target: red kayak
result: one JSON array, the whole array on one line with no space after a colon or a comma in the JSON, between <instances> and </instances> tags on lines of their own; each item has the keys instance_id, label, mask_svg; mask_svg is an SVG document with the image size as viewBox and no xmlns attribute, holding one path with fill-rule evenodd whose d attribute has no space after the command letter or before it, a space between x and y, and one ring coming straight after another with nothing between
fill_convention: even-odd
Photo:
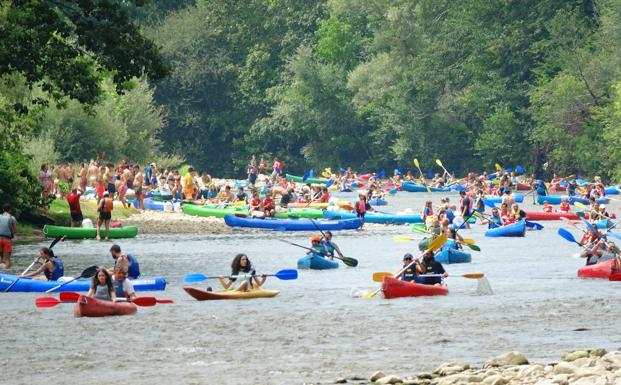
<instances>
[{"instance_id":1,"label":"red kayak","mask_svg":"<svg viewBox=\"0 0 621 385\"><path fill-rule=\"evenodd\" d=\"M620 271L615 265L616 260L608 260L592 265L584 266L578 269L577 275L581 278L592 278L607 279L616 280L616 277L620 275Z\"/></svg>"},{"instance_id":2,"label":"red kayak","mask_svg":"<svg viewBox=\"0 0 621 385\"><path fill-rule=\"evenodd\" d=\"M406 297L427 296L446 295L448 294L448 290L447 286L442 284L428 285L405 281L400 280L392 277L383 277L382 288L385 298L389 299L391 298Z\"/></svg>"},{"instance_id":3,"label":"red kayak","mask_svg":"<svg viewBox=\"0 0 621 385\"><path fill-rule=\"evenodd\" d=\"M566 187L561 186L557 184L553 185L550 185L550 188L549 186L548 191L553 192L564 192L566 191Z\"/></svg>"},{"instance_id":4,"label":"red kayak","mask_svg":"<svg viewBox=\"0 0 621 385\"><path fill-rule=\"evenodd\" d=\"M74 313L75 317L101 317L110 316L131 315L137 313L137 306L130 302L118 302L98 300L97 299L84 296L80 296L74 308Z\"/></svg>"},{"instance_id":5,"label":"red kayak","mask_svg":"<svg viewBox=\"0 0 621 385\"><path fill-rule=\"evenodd\" d=\"M518 182L517 185L517 190L520 191L529 191L532 189L531 185L523 183Z\"/></svg>"},{"instance_id":6,"label":"red kayak","mask_svg":"<svg viewBox=\"0 0 621 385\"><path fill-rule=\"evenodd\" d=\"M572 220L579 220L580 218L576 213L572 212L546 212L530 211L526 211L526 219L535 221L550 220L559 220L563 217ZM587 213L585 213L585 216L588 216Z\"/></svg>"}]
</instances>

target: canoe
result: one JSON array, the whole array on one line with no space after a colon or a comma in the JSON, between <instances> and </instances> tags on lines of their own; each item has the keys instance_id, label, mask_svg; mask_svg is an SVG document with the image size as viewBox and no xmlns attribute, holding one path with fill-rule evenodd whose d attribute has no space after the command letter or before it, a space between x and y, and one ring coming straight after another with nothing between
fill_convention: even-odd
<instances>
[{"instance_id":1,"label":"canoe","mask_svg":"<svg viewBox=\"0 0 621 385\"><path fill-rule=\"evenodd\" d=\"M448 239L446 244L442 247L441 251L434 256L435 260L440 263L446 263L450 264L459 263L470 263L472 259L471 254L461 250L457 249L457 246L454 240Z\"/></svg>"},{"instance_id":2,"label":"canoe","mask_svg":"<svg viewBox=\"0 0 621 385\"><path fill-rule=\"evenodd\" d=\"M303 269L324 270L338 268L340 264L335 260L331 260L315 254L309 254L299 259L297 262L298 269Z\"/></svg>"},{"instance_id":3,"label":"canoe","mask_svg":"<svg viewBox=\"0 0 621 385\"><path fill-rule=\"evenodd\" d=\"M55 238L61 236L65 236L69 239L83 239L96 238L96 228L74 227L69 227L49 225L45 225L43 228L43 232L47 238ZM124 227L112 228L109 229L109 238L134 238L138 233L138 228L135 226L122 226ZM102 224L101 232L101 236L105 237L105 228Z\"/></svg>"},{"instance_id":4,"label":"canoe","mask_svg":"<svg viewBox=\"0 0 621 385\"><path fill-rule=\"evenodd\" d=\"M570 198L567 196L552 196L538 195L537 200L539 204L543 204L546 200L550 205L557 205L561 203L561 199L564 198L571 204L575 202L579 202L583 204L588 205L590 201L588 199L575 196L573 196ZM602 204L607 204L610 202L609 198L602 198L596 199L596 202Z\"/></svg>"},{"instance_id":5,"label":"canoe","mask_svg":"<svg viewBox=\"0 0 621 385\"><path fill-rule=\"evenodd\" d=\"M577 272L577 276L581 278L591 278L608 279L614 271L616 275L619 270L618 269L614 269L615 265L615 260L608 260L593 265L589 265L579 268Z\"/></svg>"},{"instance_id":6,"label":"canoe","mask_svg":"<svg viewBox=\"0 0 621 385\"><path fill-rule=\"evenodd\" d=\"M394 224L422 223L422 216L418 214L397 214L389 213L367 212L365 215L365 223ZM356 218L356 214L351 212L346 212L325 210L323 213L324 218L336 220L341 219L349 219Z\"/></svg>"},{"instance_id":7,"label":"canoe","mask_svg":"<svg viewBox=\"0 0 621 385\"><path fill-rule=\"evenodd\" d=\"M494 203L498 203L498 204L502 203L502 197L500 196L496 196L488 195L484 198L488 201ZM524 196L523 194L519 193L518 194L514 194L512 195L516 203L520 203L523 202Z\"/></svg>"},{"instance_id":8,"label":"canoe","mask_svg":"<svg viewBox=\"0 0 621 385\"><path fill-rule=\"evenodd\" d=\"M266 290L261 288L257 288L246 292L234 290L214 291L209 291L191 287L184 287L184 290L191 296L199 301L210 300L224 300L241 299L264 298L270 298L279 294L279 290Z\"/></svg>"},{"instance_id":9,"label":"canoe","mask_svg":"<svg viewBox=\"0 0 621 385\"><path fill-rule=\"evenodd\" d=\"M406 182L402 183L402 189L403 191L414 192L428 192L427 188L423 185L418 184L410 182ZM450 187L444 187L440 188L436 187L429 187L430 192L446 192L450 191Z\"/></svg>"},{"instance_id":10,"label":"canoe","mask_svg":"<svg viewBox=\"0 0 621 385\"><path fill-rule=\"evenodd\" d=\"M223 218L228 215L248 215L248 211L246 206L239 206L224 208L202 206L198 205L186 204L181 207L185 214L204 217L212 217ZM315 219L324 218L321 210L313 208L305 208L297 209L293 208L286 211L276 213L275 217L280 219L293 218L313 218Z\"/></svg>"},{"instance_id":11,"label":"canoe","mask_svg":"<svg viewBox=\"0 0 621 385\"><path fill-rule=\"evenodd\" d=\"M446 295L448 294L448 290L447 286L442 284L434 285L428 285L399 280L392 277L384 277L382 284L382 289L385 298L389 299L391 298L406 297L427 296Z\"/></svg>"},{"instance_id":12,"label":"canoe","mask_svg":"<svg viewBox=\"0 0 621 385\"><path fill-rule=\"evenodd\" d=\"M247 218L242 218L234 216L224 216L225 223L229 226L236 227L272 229L286 231L315 231L319 229L324 230L343 230L356 229L360 227L362 222L359 218L331 221L312 221L309 219L301 219L297 220L287 219L275 219L269 218L265 219Z\"/></svg>"},{"instance_id":13,"label":"canoe","mask_svg":"<svg viewBox=\"0 0 621 385\"><path fill-rule=\"evenodd\" d=\"M326 184L329 180L330 179L311 178L308 178L304 181L303 177L287 174L286 175L286 179L289 180L300 183L322 184Z\"/></svg>"},{"instance_id":14,"label":"canoe","mask_svg":"<svg viewBox=\"0 0 621 385\"><path fill-rule=\"evenodd\" d=\"M10 292L44 292L59 285L64 282L54 281L44 281L27 278L20 278L18 282L10 288ZM162 277L147 277L134 280L130 280L136 291L149 291L164 290L166 286L166 280ZM90 279L81 279L69 283L53 292L71 291L80 292L85 292L89 290L92 280ZM0 292L2 292L15 281L19 277L12 275L0 273Z\"/></svg>"},{"instance_id":15,"label":"canoe","mask_svg":"<svg viewBox=\"0 0 621 385\"><path fill-rule=\"evenodd\" d=\"M490 237L523 237L525 234L526 225L525 221L519 221L512 224L491 229L489 229L485 232L485 236Z\"/></svg>"},{"instance_id":16,"label":"canoe","mask_svg":"<svg viewBox=\"0 0 621 385\"><path fill-rule=\"evenodd\" d=\"M379 198L375 197L377 198L372 198L369 200L369 204L373 206L381 206L388 205L388 202L385 200L381 198Z\"/></svg>"},{"instance_id":17,"label":"canoe","mask_svg":"<svg viewBox=\"0 0 621 385\"><path fill-rule=\"evenodd\" d=\"M119 302L99 300L94 298L90 298L85 296L80 296L74 307L74 317L97 317L114 316L131 315L137 313L137 306L130 302Z\"/></svg>"}]
</instances>

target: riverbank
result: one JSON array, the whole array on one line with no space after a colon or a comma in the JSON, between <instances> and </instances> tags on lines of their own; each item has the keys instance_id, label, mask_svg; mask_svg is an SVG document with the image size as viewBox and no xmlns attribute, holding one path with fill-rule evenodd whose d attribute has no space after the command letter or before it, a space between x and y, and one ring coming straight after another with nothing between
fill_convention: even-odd
<instances>
[{"instance_id":1,"label":"riverbank","mask_svg":"<svg viewBox=\"0 0 621 385\"><path fill-rule=\"evenodd\" d=\"M604 349L593 349L591 350L580 350L561 354L560 361L546 364L530 363L524 355L518 352L509 352L487 360L481 367L472 367L469 363L461 362L450 362L442 364L432 372L422 372L411 376L403 377L378 371L374 373L368 378L357 376L352 376L335 379L334 384L392 384L415 385L451 385L480 383L486 385L511 385L515 384L552 385L614 385L621 384L621 351L608 352Z\"/></svg>"},{"instance_id":2,"label":"riverbank","mask_svg":"<svg viewBox=\"0 0 621 385\"><path fill-rule=\"evenodd\" d=\"M227 233L231 232L231 228L226 225L223 219L211 217L202 217L186 215L180 212L169 212L145 210L137 213L121 221L125 225L134 225L138 226L139 234L166 234L219 233Z\"/></svg>"}]
</instances>

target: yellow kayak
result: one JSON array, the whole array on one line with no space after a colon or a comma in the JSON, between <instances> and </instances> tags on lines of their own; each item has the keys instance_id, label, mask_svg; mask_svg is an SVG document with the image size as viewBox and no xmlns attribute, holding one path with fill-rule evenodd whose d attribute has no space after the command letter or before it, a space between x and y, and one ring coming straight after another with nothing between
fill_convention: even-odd
<instances>
[{"instance_id":1,"label":"yellow kayak","mask_svg":"<svg viewBox=\"0 0 621 385\"><path fill-rule=\"evenodd\" d=\"M268 298L273 297L279 294L279 290L267 290L260 288L258 288L248 291L227 290L221 291L209 291L192 287L184 287L184 290L190 295L199 301L208 300L246 299L259 298Z\"/></svg>"}]
</instances>

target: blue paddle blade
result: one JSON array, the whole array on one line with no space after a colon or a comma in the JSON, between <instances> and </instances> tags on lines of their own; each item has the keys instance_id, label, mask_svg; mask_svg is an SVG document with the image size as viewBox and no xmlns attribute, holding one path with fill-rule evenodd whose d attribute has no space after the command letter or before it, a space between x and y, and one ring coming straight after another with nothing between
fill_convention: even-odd
<instances>
[{"instance_id":1,"label":"blue paddle blade","mask_svg":"<svg viewBox=\"0 0 621 385\"><path fill-rule=\"evenodd\" d=\"M276 167L274 169L277 174L280 175L282 174L282 170L281 172L280 168Z\"/></svg>"},{"instance_id":2,"label":"blue paddle blade","mask_svg":"<svg viewBox=\"0 0 621 385\"><path fill-rule=\"evenodd\" d=\"M597 230L591 223L586 220L582 218L579 219L587 226L587 228L591 231L597 233Z\"/></svg>"},{"instance_id":3,"label":"blue paddle blade","mask_svg":"<svg viewBox=\"0 0 621 385\"><path fill-rule=\"evenodd\" d=\"M517 165L516 167L516 171L520 174L524 174L525 172L525 170L523 169L521 165Z\"/></svg>"},{"instance_id":4,"label":"blue paddle blade","mask_svg":"<svg viewBox=\"0 0 621 385\"><path fill-rule=\"evenodd\" d=\"M485 205L486 206L492 208L497 208L493 202L487 199L483 199L483 201Z\"/></svg>"},{"instance_id":5,"label":"blue paddle blade","mask_svg":"<svg viewBox=\"0 0 621 385\"><path fill-rule=\"evenodd\" d=\"M275 274L276 277L282 280L294 280L298 278L298 274L297 270L293 269L284 269L286 270L281 270Z\"/></svg>"},{"instance_id":6,"label":"blue paddle blade","mask_svg":"<svg viewBox=\"0 0 621 385\"><path fill-rule=\"evenodd\" d=\"M490 174L492 175L488 175L488 180L491 180L496 179L497 175L496 177L496 174Z\"/></svg>"},{"instance_id":7,"label":"blue paddle blade","mask_svg":"<svg viewBox=\"0 0 621 385\"><path fill-rule=\"evenodd\" d=\"M209 279L209 277L199 273L191 273L193 274L188 274L184 276L184 281L187 282L201 282L201 281Z\"/></svg>"},{"instance_id":8,"label":"blue paddle blade","mask_svg":"<svg viewBox=\"0 0 621 385\"><path fill-rule=\"evenodd\" d=\"M389 194L393 195L397 193L398 191L397 189L393 189L389 191Z\"/></svg>"},{"instance_id":9,"label":"blue paddle blade","mask_svg":"<svg viewBox=\"0 0 621 385\"><path fill-rule=\"evenodd\" d=\"M568 231L562 228L559 228L557 233L563 238L569 241L570 242L577 243L577 242L573 235Z\"/></svg>"},{"instance_id":10,"label":"blue paddle blade","mask_svg":"<svg viewBox=\"0 0 621 385\"><path fill-rule=\"evenodd\" d=\"M544 226L538 223L529 221L525 221L526 226L530 228L536 228L536 230L541 230L545 227Z\"/></svg>"},{"instance_id":11,"label":"blue paddle blade","mask_svg":"<svg viewBox=\"0 0 621 385\"><path fill-rule=\"evenodd\" d=\"M308 173L308 174L310 178L314 177L314 174L313 169L310 169Z\"/></svg>"},{"instance_id":12,"label":"blue paddle blade","mask_svg":"<svg viewBox=\"0 0 621 385\"><path fill-rule=\"evenodd\" d=\"M330 180L326 183L326 187L329 187L333 185L334 184L334 180L330 179L332 180Z\"/></svg>"}]
</instances>

